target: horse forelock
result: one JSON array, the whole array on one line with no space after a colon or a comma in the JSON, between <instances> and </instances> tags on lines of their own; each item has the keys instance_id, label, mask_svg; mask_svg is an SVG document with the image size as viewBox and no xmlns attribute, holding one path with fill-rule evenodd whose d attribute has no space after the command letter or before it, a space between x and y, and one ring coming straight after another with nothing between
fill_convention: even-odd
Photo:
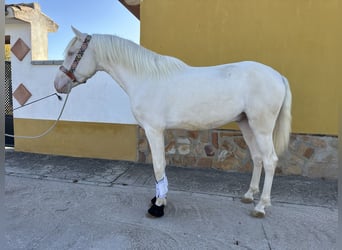
<instances>
[{"instance_id":1,"label":"horse forelock","mask_svg":"<svg viewBox=\"0 0 342 250\"><path fill-rule=\"evenodd\" d=\"M161 55L147 49L136 44L131 41L112 35L93 35L92 41L93 41L98 59L103 62L113 64L120 64L130 70L139 75L147 75L161 78L169 75L182 69L186 64L177 58Z\"/></svg>"}]
</instances>

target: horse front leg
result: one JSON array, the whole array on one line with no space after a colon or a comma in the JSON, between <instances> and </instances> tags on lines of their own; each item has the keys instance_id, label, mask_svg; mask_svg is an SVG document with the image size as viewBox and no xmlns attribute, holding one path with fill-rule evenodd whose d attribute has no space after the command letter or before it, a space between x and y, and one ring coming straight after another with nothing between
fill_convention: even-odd
<instances>
[{"instance_id":1,"label":"horse front leg","mask_svg":"<svg viewBox=\"0 0 342 250\"><path fill-rule=\"evenodd\" d=\"M145 128L145 132L151 149L153 165L154 172L156 184L156 193L155 197L151 201L152 205L148 211L149 214L155 217L162 217L164 214L164 208L166 204L166 200L168 189L168 181L165 172L166 161L165 160L164 141L164 137L163 130L153 129L150 128L148 129Z\"/></svg>"}]
</instances>

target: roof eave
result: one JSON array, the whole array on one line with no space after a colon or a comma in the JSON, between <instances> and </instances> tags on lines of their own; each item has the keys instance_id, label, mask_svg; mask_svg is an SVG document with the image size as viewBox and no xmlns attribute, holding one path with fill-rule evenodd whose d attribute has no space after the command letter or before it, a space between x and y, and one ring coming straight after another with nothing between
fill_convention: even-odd
<instances>
[{"instance_id":1,"label":"roof eave","mask_svg":"<svg viewBox=\"0 0 342 250\"><path fill-rule=\"evenodd\" d=\"M124 6L139 20L140 20L140 0L119 0L120 3Z\"/></svg>"}]
</instances>

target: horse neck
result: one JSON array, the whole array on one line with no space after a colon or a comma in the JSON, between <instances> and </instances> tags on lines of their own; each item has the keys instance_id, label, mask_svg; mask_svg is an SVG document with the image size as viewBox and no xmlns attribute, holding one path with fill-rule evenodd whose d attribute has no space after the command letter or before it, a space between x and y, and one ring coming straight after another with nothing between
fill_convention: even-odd
<instances>
[{"instance_id":1,"label":"horse neck","mask_svg":"<svg viewBox=\"0 0 342 250\"><path fill-rule=\"evenodd\" d=\"M165 78L177 71L183 68L186 64L178 59L173 57L163 56L142 47L128 40L114 36L104 35L103 36L99 35L96 40L97 45L95 45L98 64L100 68L112 76L115 81L126 91L129 87L127 84L133 84L137 82L141 82L147 79L153 79L153 80Z\"/></svg>"},{"instance_id":2,"label":"horse neck","mask_svg":"<svg viewBox=\"0 0 342 250\"><path fill-rule=\"evenodd\" d=\"M132 86L136 81L137 75L133 74L128 70L124 67L122 66L109 61L110 62L106 62L102 61L103 62L99 62L99 70L108 73L120 86L127 94L133 86Z\"/></svg>"},{"instance_id":3,"label":"horse neck","mask_svg":"<svg viewBox=\"0 0 342 250\"><path fill-rule=\"evenodd\" d=\"M129 67L127 65L122 59L118 59L115 55L119 49L117 49L120 38L114 36L106 35L93 35L94 40L95 42L94 46L95 56L94 60L97 62L97 71L103 71L109 74L121 87L123 89L128 92L130 87L129 84L132 84L133 80L137 77L135 72Z\"/></svg>"}]
</instances>

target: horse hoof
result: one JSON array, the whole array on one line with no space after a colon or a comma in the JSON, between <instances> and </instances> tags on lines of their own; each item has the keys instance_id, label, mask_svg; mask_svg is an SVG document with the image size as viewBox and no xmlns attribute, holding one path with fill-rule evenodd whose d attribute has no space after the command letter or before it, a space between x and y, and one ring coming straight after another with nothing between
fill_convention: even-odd
<instances>
[{"instance_id":1,"label":"horse hoof","mask_svg":"<svg viewBox=\"0 0 342 250\"><path fill-rule=\"evenodd\" d=\"M164 207L166 206L162 205L163 206L158 206L154 204L153 204L149 210L148 211L148 212L151 216L156 217L158 218L163 216L164 214Z\"/></svg>"},{"instance_id":2,"label":"horse hoof","mask_svg":"<svg viewBox=\"0 0 342 250\"><path fill-rule=\"evenodd\" d=\"M155 205L156 201L156 197L155 196L152 200L151 198L151 204L154 205Z\"/></svg>"},{"instance_id":3,"label":"horse hoof","mask_svg":"<svg viewBox=\"0 0 342 250\"><path fill-rule=\"evenodd\" d=\"M248 204L253 203L253 199L250 198L242 197L241 200L242 203Z\"/></svg>"},{"instance_id":4,"label":"horse hoof","mask_svg":"<svg viewBox=\"0 0 342 250\"><path fill-rule=\"evenodd\" d=\"M265 217L265 213L258 211L255 210L251 211L250 215L255 218L264 218Z\"/></svg>"}]
</instances>

